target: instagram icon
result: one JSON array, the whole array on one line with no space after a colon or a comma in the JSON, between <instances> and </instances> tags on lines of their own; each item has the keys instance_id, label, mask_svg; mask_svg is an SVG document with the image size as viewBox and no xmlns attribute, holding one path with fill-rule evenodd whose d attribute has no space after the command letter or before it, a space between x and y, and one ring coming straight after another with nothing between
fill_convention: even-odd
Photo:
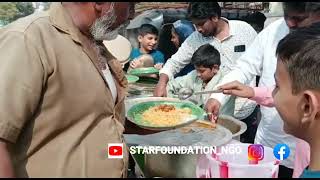
<instances>
[{"instance_id":1,"label":"instagram icon","mask_svg":"<svg viewBox=\"0 0 320 180\"><path fill-rule=\"evenodd\" d=\"M263 160L264 156L264 147L262 145L258 144L253 144L248 146L248 160L252 162L257 162L261 160Z\"/></svg>"}]
</instances>

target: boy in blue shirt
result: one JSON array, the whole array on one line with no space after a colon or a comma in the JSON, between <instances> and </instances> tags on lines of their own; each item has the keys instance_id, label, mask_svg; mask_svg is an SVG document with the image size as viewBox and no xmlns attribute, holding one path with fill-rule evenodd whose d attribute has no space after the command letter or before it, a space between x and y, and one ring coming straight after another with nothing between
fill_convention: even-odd
<instances>
[{"instance_id":1,"label":"boy in blue shirt","mask_svg":"<svg viewBox=\"0 0 320 180\"><path fill-rule=\"evenodd\" d=\"M141 55L147 54L151 55L153 59L154 67L158 69L161 69L163 64L164 64L164 55L159 51L155 49L156 46L158 42L158 32L157 28L150 24L142 24L138 31L139 35L138 36L139 46L141 47L133 49L130 56L131 61L130 63L130 67L134 69L135 68L143 67L143 66L142 62L138 60Z\"/></svg>"}]
</instances>

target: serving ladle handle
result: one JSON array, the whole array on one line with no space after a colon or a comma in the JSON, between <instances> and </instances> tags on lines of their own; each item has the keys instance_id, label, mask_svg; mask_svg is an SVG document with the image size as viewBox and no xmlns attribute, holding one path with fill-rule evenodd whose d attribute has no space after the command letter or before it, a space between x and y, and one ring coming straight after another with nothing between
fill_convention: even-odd
<instances>
[{"instance_id":1,"label":"serving ladle handle","mask_svg":"<svg viewBox=\"0 0 320 180\"><path fill-rule=\"evenodd\" d=\"M187 99L193 95L207 94L216 93L222 93L222 90L219 90L215 89L217 90L202 91L194 92L192 89L188 88L181 88L178 93L178 97L180 100L184 100Z\"/></svg>"}]
</instances>

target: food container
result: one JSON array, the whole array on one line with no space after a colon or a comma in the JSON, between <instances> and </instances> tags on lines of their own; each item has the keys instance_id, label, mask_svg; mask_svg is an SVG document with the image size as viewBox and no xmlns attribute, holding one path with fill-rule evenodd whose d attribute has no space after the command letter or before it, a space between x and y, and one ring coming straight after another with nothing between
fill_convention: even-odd
<instances>
[{"instance_id":1,"label":"food container","mask_svg":"<svg viewBox=\"0 0 320 180\"><path fill-rule=\"evenodd\" d=\"M229 153L213 154L209 154L205 155L205 159L199 160L197 166L197 177L200 178L277 178L278 176L279 165L280 161L275 158L273 153L273 149L269 147L265 147L258 152L257 149L249 150L251 145L253 148L252 144L244 143L238 144L229 144L224 147L235 146L240 151L237 153ZM254 151L255 155L258 155L261 160L253 162L248 160L248 153Z\"/></svg>"},{"instance_id":2,"label":"food container","mask_svg":"<svg viewBox=\"0 0 320 180\"><path fill-rule=\"evenodd\" d=\"M240 135L244 133L247 129L247 125L243 122L232 117L227 115L220 115L217 123L228 129L232 132L233 139L240 141Z\"/></svg>"},{"instance_id":3,"label":"food container","mask_svg":"<svg viewBox=\"0 0 320 180\"><path fill-rule=\"evenodd\" d=\"M247 125L245 123L230 116L224 115L220 115L218 120L218 124L230 130L234 139L240 141L240 135L244 133L247 129ZM130 97L125 100L125 104L126 114L127 116L127 111L135 104L142 102L153 101L163 101L161 100L170 101L174 101L178 100L176 98L158 97L151 97L151 95L139 95L141 96ZM204 121L202 122L206 122L208 121Z\"/></svg>"},{"instance_id":4,"label":"food container","mask_svg":"<svg viewBox=\"0 0 320 180\"><path fill-rule=\"evenodd\" d=\"M144 173L146 177L150 177L159 176L163 177L192 178L196 178L196 171L197 161L201 154L155 154L157 155L151 154L153 155L144 155ZM246 124L242 124L238 122L234 118L227 116L220 116L224 119L218 119L218 124L220 124L226 128L233 131L233 136L232 134L233 139L239 139L240 135L246 130ZM211 128L215 125L205 120L201 120L189 125L189 127L196 126L206 128ZM188 126L180 129L188 129Z\"/></svg>"},{"instance_id":5,"label":"food container","mask_svg":"<svg viewBox=\"0 0 320 180\"><path fill-rule=\"evenodd\" d=\"M150 155L134 156L135 157L144 158L144 162L143 165L139 165L145 177L176 177L180 178L189 177L196 177L196 165L199 155L195 154L161 154L153 155L155 154ZM240 135L245 132L247 128L246 124L232 117L224 115L220 115L218 120L218 124L227 129L231 131L233 140L234 139L240 140ZM173 98L151 97L144 97L140 98L127 98L125 101L126 111L135 104L141 102L151 101L158 100L170 100L174 101L177 99ZM212 128L213 125L209 121L205 120L200 120L188 126L199 126L206 128ZM181 128L187 130L188 125L187 127L183 127Z\"/></svg>"},{"instance_id":6,"label":"food container","mask_svg":"<svg viewBox=\"0 0 320 180\"><path fill-rule=\"evenodd\" d=\"M144 129L153 130L167 130L180 128L192 123L202 118L206 114L204 110L198 106L190 102L186 102L178 100L176 101L155 101L141 102L132 106L127 112L127 119L133 123ZM149 121L144 119L144 113L148 112L148 117ZM149 113L150 108L157 108ZM160 109L160 116L156 116ZM178 113L182 113L181 117ZM157 124L153 121L158 121ZM177 111L178 108L181 111ZM155 120L151 119L155 118Z\"/></svg>"}]
</instances>

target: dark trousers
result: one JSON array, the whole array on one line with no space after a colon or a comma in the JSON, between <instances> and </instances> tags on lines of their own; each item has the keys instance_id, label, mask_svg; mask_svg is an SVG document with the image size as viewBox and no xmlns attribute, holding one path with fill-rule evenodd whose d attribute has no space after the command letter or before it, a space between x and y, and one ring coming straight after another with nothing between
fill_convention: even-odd
<instances>
[{"instance_id":1,"label":"dark trousers","mask_svg":"<svg viewBox=\"0 0 320 180\"><path fill-rule=\"evenodd\" d=\"M285 167L286 166L280 165L279 168L278 178L292 178L293 173L293 169Z\"/></svg>"},{"instance_id":2,"label":"dark trousers","mask_svg":"<svg viewBox=\"0 0 320 180\"><path fill-rule=\"evenodd\" d=\"M240 120L247 124L247 130L241 135L240 136L240 142L245 143L249 143L253 144L254 142L255 137L259 122L260 122L260 118L258 114L259 114L260 110L259 106L258 105L250 116L249 115L246 119Z\"/></svg>"},{"instance_id":3,"label":"dark trousers","mask_svg":"<svg viewBox=\"0 0 320 180\"><path fill-rule=\"evenodd\" d=\"M129 158L128 173L128 177L126 178L136 178L135 171L135 162L131 154L129 154Z\"/></svg>"}]
</instances>

